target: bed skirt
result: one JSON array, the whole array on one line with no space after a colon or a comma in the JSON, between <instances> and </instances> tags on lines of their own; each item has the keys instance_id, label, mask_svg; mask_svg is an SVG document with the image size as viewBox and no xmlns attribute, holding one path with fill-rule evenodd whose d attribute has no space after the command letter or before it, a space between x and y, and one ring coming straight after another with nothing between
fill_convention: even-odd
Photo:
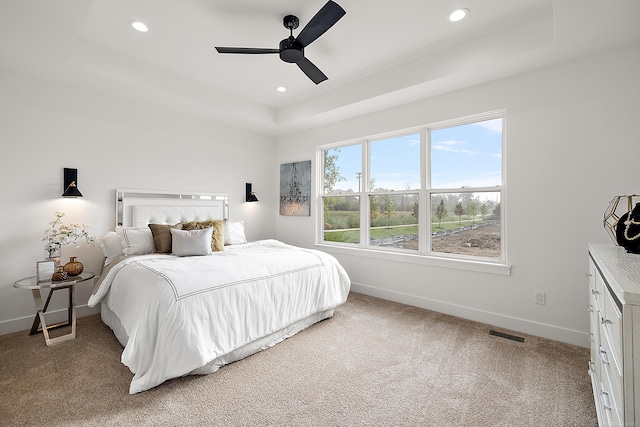
<instances>
[{"instance_id":1,"label":"bed skirt","mask_svg":"<svg viewBox=\"0 0 640 427\"><path fill-rule=\"evenodd\" d=\"M205 365L192 371L188 375L204 375L212 373L216 371L223 366L242 359L258 352L269 348L322 320L332 317L334 313L334 309L330 309L322 312L315 313L280 330L242 346L231 352L216 358ZM128 335L117 316L113 313L105 303L101 303L101 317L103 322L111 328L121 345L125 347L128 341Z\"/></svg>"}]
</instances>

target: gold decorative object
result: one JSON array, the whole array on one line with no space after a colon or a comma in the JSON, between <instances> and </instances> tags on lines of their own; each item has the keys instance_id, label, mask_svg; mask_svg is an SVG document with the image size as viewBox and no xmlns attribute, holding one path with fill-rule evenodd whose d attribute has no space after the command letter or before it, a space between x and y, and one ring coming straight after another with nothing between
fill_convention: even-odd
<instances>
[{"instance_id":1,"label":"gold decorative object","mask_svg":"<svg viewBox=\"0 0 640 427\"><path fill-rule=\"evenodd\" d=\"M619 245L616 236L616 227L621 217L626 213L632 210L636 202L640 201L640 195L634 194L630 195L615 196L610 202L606 210L605 210L603 222L605 229L615 244ZM622 201L626 201L626 205L618 205Z\"/></svg>"},{"instance_id":2,"label":"gold decorative object","mask_svg":"<svg viewBox=\"0 0 640 427\"><path fill-rule=\"evenodd\" d=\"M64 265L63 270L65 272L70 276L76 276L82 273L82 272L84 268L83 264L81 262L77 261L77 257L73 256L71 258L70 256L70 261Z\"/></svg>"},{"instance_id":3,"label":"gold decorative object","mask_svg":"<svg viewBox=\"0 0 640 427\"><path fill-rule=\"evenodd\" d=\"M64 267L62 266L58 266L56 271L53 273L52 277L52 281L62 281L67 279L68 277L68 273L64 271Z\"/></svg>"}]
</instances>

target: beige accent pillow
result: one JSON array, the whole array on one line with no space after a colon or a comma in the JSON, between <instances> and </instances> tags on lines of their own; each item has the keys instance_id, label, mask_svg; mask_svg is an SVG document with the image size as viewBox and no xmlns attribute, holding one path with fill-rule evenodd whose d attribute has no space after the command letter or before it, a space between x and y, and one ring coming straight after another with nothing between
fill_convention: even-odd
<instances>
[{"instance_id":1,"label":"beige accent pillow","mask_svg":"<svg viewBox=\"0 0 640 427\"><path fill-rule=\"evenodd\" d=\"M211 247L212 251L224 251L224 224L223 220L206 220L204 221L198 221L182 222L182 229L186 230L205 229L203 228L213 227L213 233L211 241Z\"/></svg>"},{"instance_id":2,"label":"beige accent pillow","mask_svg":"<svg viewBox=\"0 0 640 427\"><path fill-rule=\"evenodd\" d=\"M175 229L179 230L183 228L181 223L171 225L167 224L148 224L152 234L156 253L172 253L172 237L170 229Z\"/></svg>"}]
</instances>

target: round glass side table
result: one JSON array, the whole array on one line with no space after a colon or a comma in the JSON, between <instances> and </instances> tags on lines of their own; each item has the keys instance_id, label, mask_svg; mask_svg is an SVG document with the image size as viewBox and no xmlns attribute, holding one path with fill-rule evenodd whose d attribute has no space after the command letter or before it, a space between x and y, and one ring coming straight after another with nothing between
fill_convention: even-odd
<instances>
[{"instance_id":1,"label":"round glass side table","mask_svg":"<svg viewBox=\"0 0 640 427\"><path fill-rule=\"evenodd\" d=\"M85 271L76 276L70 276L66 279L61 281L52 281L38 282L37 277L33 276L21 279L14 283L14 287L18 288L31 290L37 311L35 317L32 327L30 331L30 336L42 331L45 338L45 342L47 346L54 345L66 341L75 339L76 325L75 286L76 284L89 281L95 277L95 273L89 271ZM63 289L68 289L69 300L68 301L68 318L66 322L59 323L47 326L44 314L46 313L49 303L54 292ZM54 338L50 338L49 331L56 328L64 327L65 326L71 326L71 333ZM45 303L43 305L41 290L49 289L49 293Z\"/></svg>"}]
</instances>

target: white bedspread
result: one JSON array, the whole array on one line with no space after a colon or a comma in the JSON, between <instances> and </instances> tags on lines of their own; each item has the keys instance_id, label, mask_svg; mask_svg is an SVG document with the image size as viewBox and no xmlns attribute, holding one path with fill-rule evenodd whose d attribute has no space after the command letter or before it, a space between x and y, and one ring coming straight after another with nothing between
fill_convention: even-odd
<instances>
[{"instance_id":1,"label":"white bedspread","mask_svg":"<svg viewBox=\"0 0 640 427\"><path fill-rule=\"evenodd\" d=\"M89 300L90 307L103 301L118 316L129 337L122 355L122 362L135 374L129 390L132 394L154 387L169 379L185 375L215 359L259 338L263 337L315 313L331 309L345 302L350 288L350 281L345 271L335 258L321 251L298 248L273 240L264 240L240 245L225 247L224 251L207 256L181 258L169 255L152 254L126 258L105 271Z\"/></svg>"}]
</instances>

